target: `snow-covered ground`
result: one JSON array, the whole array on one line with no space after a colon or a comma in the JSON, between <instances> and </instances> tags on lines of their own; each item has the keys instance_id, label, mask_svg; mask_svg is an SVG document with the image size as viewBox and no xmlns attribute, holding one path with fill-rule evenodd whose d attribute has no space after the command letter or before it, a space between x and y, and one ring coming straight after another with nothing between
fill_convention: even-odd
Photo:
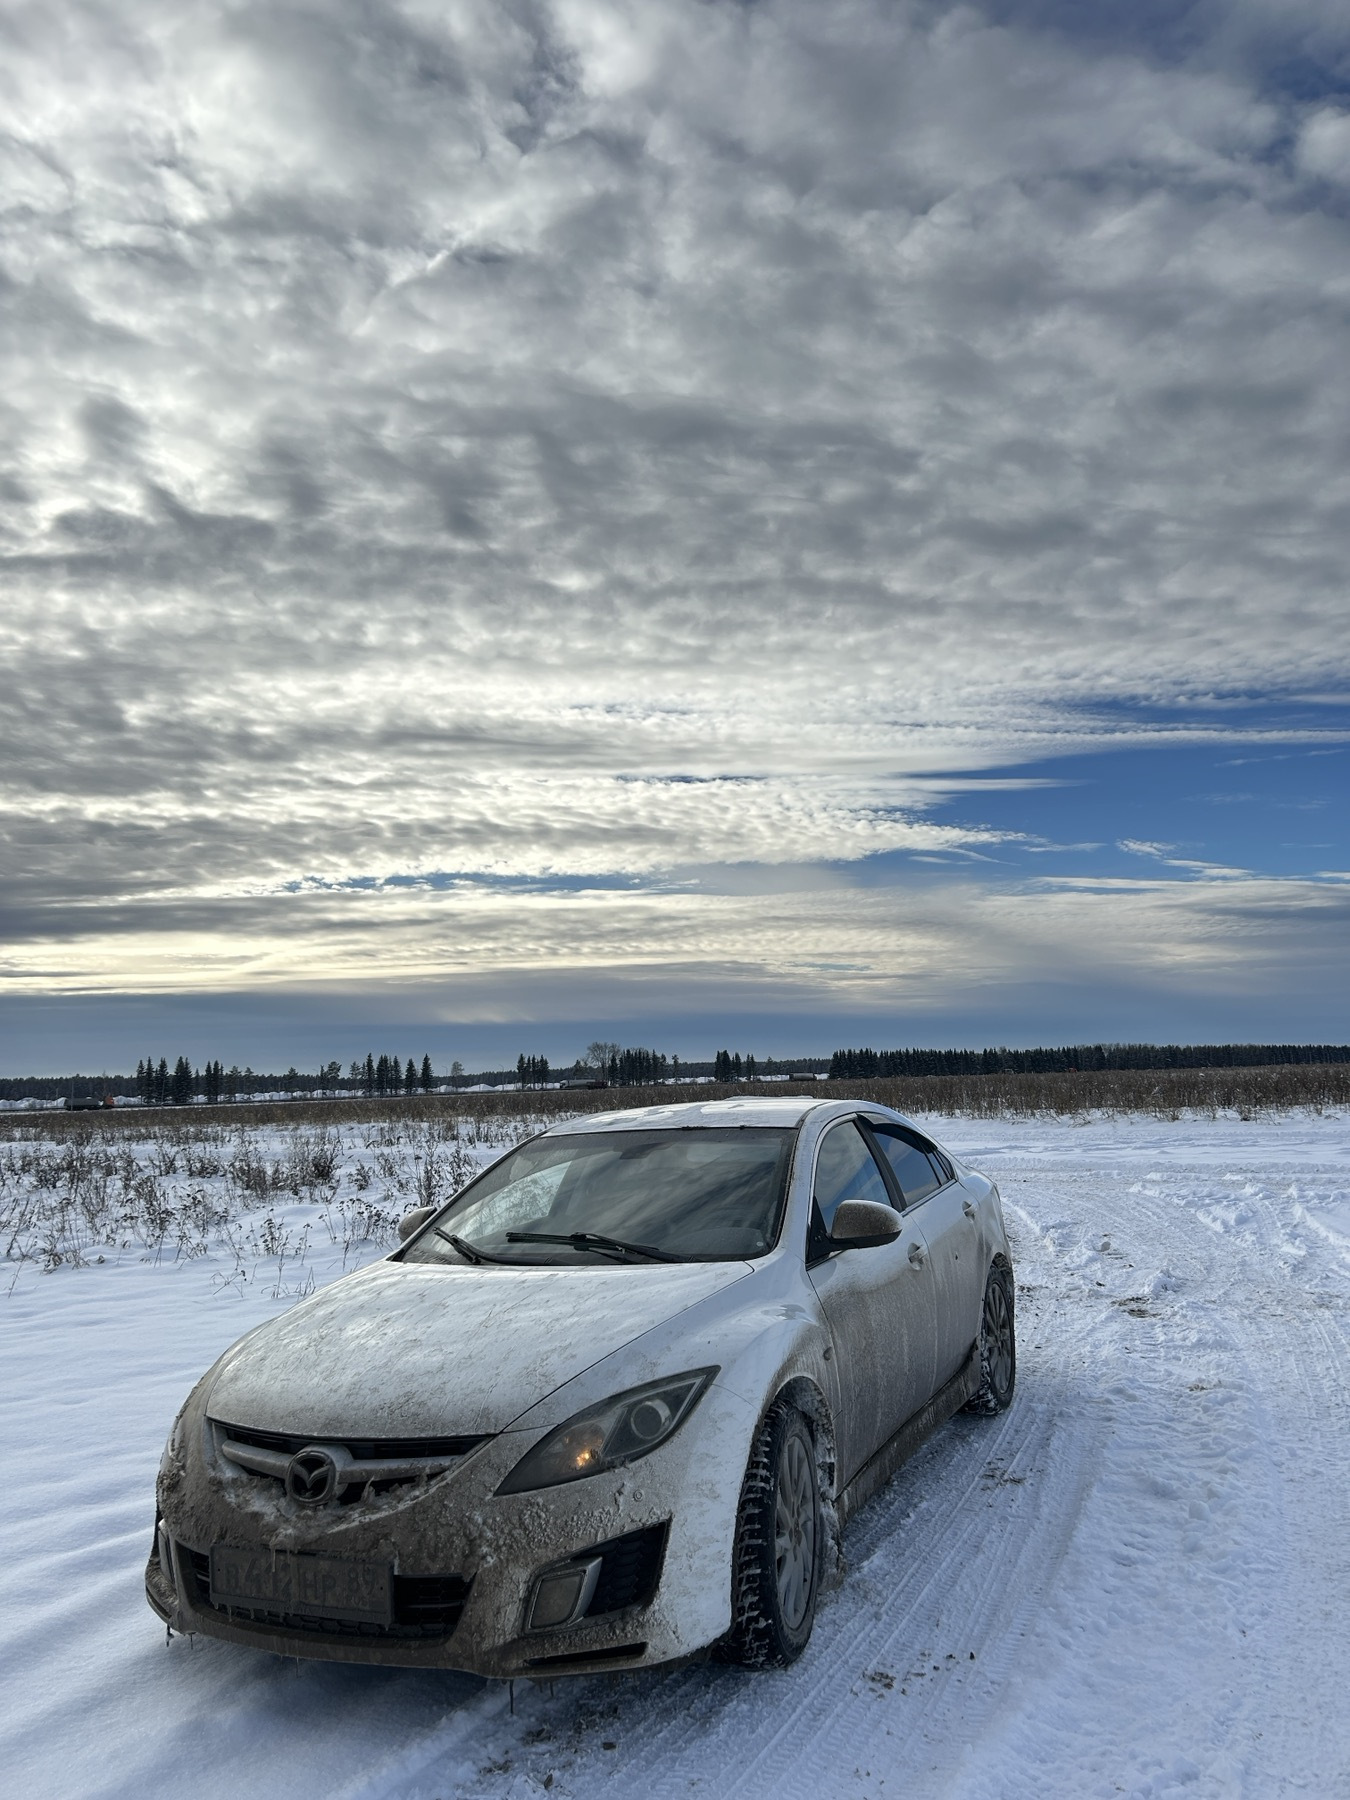
<instances>
[{"instance_id":1,"label":"snow-covered ground","mask_svg":"<svg viewBox=\"0 0 1350 1800\"><path fill-rule=\"evenodd\" d=\"M37 1796L323 1794L335 1800L503 1800L531 1795L643 1797L1024 1796L1350 1796L1350 1118L930 1122L935 1135L999 1179L1018 1263L1020 1374L1016 1405L998 1420L955 1419L857 1519L846 1539L848 1575L823 1605L808 1654L790 1671L754 1676L713 1665L536 1687L497 1688L466 1677L296 1664L222 1644L166 1640L140 1592L159 1450L172 1414L198 1372L237 1334L308 1288L375 1254L403 1195L495 1150L345 1127L329 1158L296 1153L294 1131L172 1157L163 1144L88 1180L91 1204L44 1253L37 1215L0 1291L5 1404L0 1532L0 1763L8 1792ZM21 1190L51 1204L61 1173L9 1162L0 1189L11 1215ZM116 1215L115 1244L93 1241Z\"/></svg>"}]
</instances>

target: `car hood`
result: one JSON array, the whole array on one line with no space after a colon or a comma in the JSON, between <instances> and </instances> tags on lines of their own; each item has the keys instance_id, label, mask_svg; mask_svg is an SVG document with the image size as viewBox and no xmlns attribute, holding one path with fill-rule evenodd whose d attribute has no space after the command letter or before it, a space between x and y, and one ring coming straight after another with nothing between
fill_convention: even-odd
<instances>
[{"instance_id":1,"label":"car hood","mask_svg":"<svg viewBox=\"0 0 1350 1800\"><path fill-rule=\"evenodd\" d=\"M381 1262L347 1277L247 1335L222 1358L208 1398L208 1411L217 1421L255 1429L321 1437L409 1437L484 1434L500 1431L562 1384L633 1339L751 1273L751 1265L741 1262L642 1267L469 1269Z\"/></svg>"}]
</instances>

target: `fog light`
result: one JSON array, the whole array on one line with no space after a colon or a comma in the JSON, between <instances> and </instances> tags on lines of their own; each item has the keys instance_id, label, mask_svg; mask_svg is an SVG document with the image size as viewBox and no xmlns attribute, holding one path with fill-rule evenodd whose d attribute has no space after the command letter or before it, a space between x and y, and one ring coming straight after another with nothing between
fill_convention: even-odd
<instances>
[{"instance_id":1,"label":"fog light","mask_svg":"<svg viewBox=\"0 0 1350 1800\"><path fill-rule=\"evenodd\" d=\"M584 1563L571 1563L546 1571L537 1579L528 1617L527 1630L536 1631L558 1628L572 1622L583 1614L593 1595L601 1566L601 1558L594 1558Z\"/></svg>"}]
</instances>

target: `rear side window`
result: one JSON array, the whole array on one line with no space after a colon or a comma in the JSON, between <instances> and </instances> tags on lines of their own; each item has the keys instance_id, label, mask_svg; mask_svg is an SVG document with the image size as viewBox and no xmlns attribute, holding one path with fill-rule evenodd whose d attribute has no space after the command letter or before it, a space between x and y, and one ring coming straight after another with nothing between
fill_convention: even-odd
<instances>
[{"instance_id":1,"label":"rear side window","mask_svg":"<svg viewBox=\"0 0 1350 1800\"><path fill-rule=\"evenodd\" d=\"M839 1206L844 1200L859 1199L879 1202L889 1207L892 1203L884 1178L862 1133L852 1121L845 1121L830 1128L822 1139L817 1153L814 1198L826 1231L830 1229Z\"/></svg>"},{"instance_id":2,"label":"rear side window","mask_svg":"<svg viewBox=\"0 0 1350 1800\"><path fill-rule=\"evenodd\" d=\"M870 1121L873 1133L899 1184L906 1205L911 1206L926 1198L950 1178L943 1167L898 1128Z\"/></svg>"}]
</instances>

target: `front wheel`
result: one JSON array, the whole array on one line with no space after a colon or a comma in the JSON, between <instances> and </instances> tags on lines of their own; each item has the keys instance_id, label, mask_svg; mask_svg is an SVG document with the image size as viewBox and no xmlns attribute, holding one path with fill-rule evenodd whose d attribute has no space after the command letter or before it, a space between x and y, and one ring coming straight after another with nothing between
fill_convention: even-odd
<instances>
[{"instance_id":1,"label":"front wheel","mask_svg":"<svg viewBox=\"0 0 1350 1800\"><path fill-rule=\"evenodd\" d=\"M801 1654L810 1638L816 1610L822 1542L820 1495L814 1441L808 1423L794 1407L782 1401L768 1412L756 1436L742 1491L733 1560L733 1626L720 1648L724 1659L750 1667L785 1667Z\"/></svg>"},{"instance_id":2,"label":"front wheel","mask_svg":"<svg viewBox=\"0 0 1350 1800\"><path fill-rule=\"evenodd\" d=\"M1013 1280L1010 1271L996 1264L990 1271L984 1297L979 1344L981 1386L967 1404L968 1411L990 1415L1006 1410L1013 1397L1016 1375L1016 1351Z\"/></svg>"}]
</instances>

